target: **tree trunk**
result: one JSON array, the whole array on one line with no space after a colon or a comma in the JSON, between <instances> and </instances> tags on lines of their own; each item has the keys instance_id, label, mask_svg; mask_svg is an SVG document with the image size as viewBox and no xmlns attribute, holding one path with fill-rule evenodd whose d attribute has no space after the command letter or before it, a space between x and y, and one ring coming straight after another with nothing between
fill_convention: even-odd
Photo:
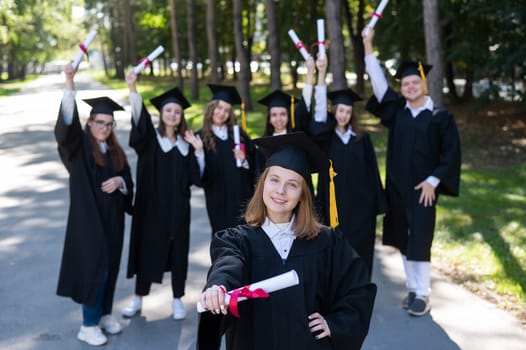
<instances>
[{"instance_id":1,"label":"tree trunk","mask_svg":"<svg viewBox=\"0 0 526 350\"><path fill-rule=\"evenodd\" d=\"M353 52L353 58L355 70L357 77L355 90L359 94L364 94L364 77L365 71L364 52L364 48L361 33L364 27L364 0L360 0L358 6L359 6L358 11L356 25L356 30L354 30L352 23L352 14L349 0L345 0L344 3L345 10L344 12L346 17L350 38L352 42Z\"/></svg>"},{"instance_id":2,"label":"tree trunk","mask_svg":"<svg viewBox=\"0 0 526 350\"><path fill-rule=\"evenodd\" d=\"M455 76L453 64L452 62L446 62L445 72L447 85L448 87L450 100L454 102L458 102L460 99L454 83Z\"/></svg>"},{"instance_id":3,"label":"tree trunk","mask_svg":"<svg viewBox=\"0 0 526 350\"><path fill-rule=\"evenodd\" d=\"M469 101L473 99L473 89L474 73L472 69L469 69L466 73L466 78L464 92L462 98L463 101Z\"/></svg>"},{"instance_id":4,"label":"tree trunk","mask_svg":"<svg viewBox=\"0 0 526 350\"><path fill-rule=\"evenodd\" d=\"M216 30L215 11L216 0L208 0L207 5L207 27L208 49L208 54L210 62L210 82L214 84L219 83L218 68L218 50Z\"/></svg>"},{"instance_id":5,"label":"tree trunk","mask_svg":"<svg viewBox=\"0 0 526 350\"><path fill-rule=\"evenodd\" d=\"M277 15L274 0L265 0L265 8L267 20L268 32L268 38L269 52L271 56L271 86L273 90L280 89L282 88L281 77L281 63L280 46Z\"/></svg>"},{"instance_id":6,"label":"tree trunk","mask_svg":"<svg viewBox=\"0 0 526 350\"><path fill-rule=\"evenodd\" d=\"M444 103L442 93L442 81L444 69L443 67L441 44L441 30L439 18L439 8L438 0L423 0L423 11L427 60L429 64L433 65L433 68L428 75L427 79L429 94L431 96L436 107L443 107Z\"/></svg>"},{"instance_id":7,"label":"tree trunk","mask_svg":"<svg viewBox=\"0 0 526 350\"><path fill-rule=\"evenodd\" d=\"M136 42L133 20L132 3L133 0L123 0L123 22L124 44L125 49L124 50L123 58L125 59L124 66L135 65L137 62L137 57L135 41Z\"/></svg>"},{"instance_id":8,"label":"tree trunk","mask_svg":"<svg viewBox=\"0 0 526 350\"><path fill-rule=\"evenodd\" d=\"M328 38L330 42L328 57L329 59L329 69L332 74L333 83L332 84L332 90L339 90L347 87L345 72L346 63L341 22L341 0L327 0L325 4L327 22Z\"/></svg>"},{"instance_id":9,"label":"tree trunk","mask_svg":"<svg viewBox=\"0 0 526 350\"><path fill-rule=\"evenodd\" d=\"M242 0L233 0L233 22L237 61L240 63L240 71L238 75L238 79L240 94L245 104L245 110L252 110L252 105L250 95L250 71L249 56L247 51L243 44L242 15Z\"/></svg>"},{"instance_id":10,"label":"tree trunk","mask_svg":"<svg viewBox=\"0 0 526 350\"><path fill-rule=\"evenodd\" d=\"M183 78L181 58L179 42L179 37L177 27L177 0L169 0L170 12L170 21L172 38L172 42L173 52L177 67L177 85L182 91L184 87L184 80Z\"/></svg>"},{"instance_id":11,"label":"tree trunk","mask_svg":"<svg viewBox=\"0 0 526 350\"><path fill-rule=\"evenodd\" d=\"M196 49L195 34L195 24L194 4L193 0L186 0L187 10L187 21L188 43L189 53L190 59L192 63L191 80L191 97L195 100L199 99L199 95L197 59Z\"/></svg>"},{"instance_id":12,"label":"tree trunk","mask_svg":"<svg viewBox=\"0 0 526 350\"><path fill-rule=\"evenodd\" d=\"M113 60L115 68L115 79L124 79L123 51L122 36L121 34L122 30L121 22L122 24L122 15L119 6L120 2L116 0L112 0L108 2L109 16L114 20L109 22L111 26L110 30L111 46L111 51L113 55Z\"/></svg>"}]
</instances>

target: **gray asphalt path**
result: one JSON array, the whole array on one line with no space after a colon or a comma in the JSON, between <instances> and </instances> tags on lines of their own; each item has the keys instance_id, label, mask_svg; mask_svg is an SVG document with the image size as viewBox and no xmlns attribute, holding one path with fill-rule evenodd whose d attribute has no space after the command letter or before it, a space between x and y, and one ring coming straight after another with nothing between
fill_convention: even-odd
<instances>
[{"instance_id":1,"label":"gray asphalt path","mask_svg":"<svg viewBox=\"0 0 526 350\"><path fill-rule=\"evenodd\" d=\"M92 349L75 338L81 322L80 307L68 299L56 296L55 292L60 261L68 206L67 174L58 157L52 131L60 102L64 78L60 75L46 75L29 84L24 91L14 96L0 98L0 349L12 350L41 349ZM398 251L378 245L373 278L379 289L370 331L363 350L422 349L451 350L457 349L474 350L496 349L511 350L526 349L526 329L512 316L433 273L432 312L422 318L411 318L399 305L404 294L404 282L401 262ZM171 290L167 273L163 285L154 285L150 296L144 299L142 314L130 320L120 319L120 311L128 302L133 292L133 281L125 278L127 258L129 223L127 219L126 238L114 306L114 313L125 327L122 335L110 336L106 349L194 349L197 317L195 307L208 267L209 225L205 209L202 189L194 188L192 200L191 244L189 275L184 303L189 316L183 321L174 321L171 317ZM92 81L80 72L76 78L78 93L77 98L81 119L87 115L89 108L79 99L107 95L127 106L127 102L120 94ZM118 112L116 118L118 123L117 132L122 144L126 145L129 127L129 112ZM125 146L130 162L135 166L136 158L132 151Z\"/></svg>"}]
</instances>

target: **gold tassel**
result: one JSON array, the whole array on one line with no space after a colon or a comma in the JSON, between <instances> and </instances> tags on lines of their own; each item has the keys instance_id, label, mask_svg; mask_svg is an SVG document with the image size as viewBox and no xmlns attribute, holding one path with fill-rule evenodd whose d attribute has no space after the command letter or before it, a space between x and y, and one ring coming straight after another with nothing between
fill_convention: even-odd
<instances>
[{"instance_id":1,"label":"gold tassel","mask_svg":"<svg viewBox=\"0 0 526 350\"><path fill-rule=\"evenodd\" d=\"M330 226L333 230L334 229L339 225L337 208L336 203L336 195L334 181L334 176L336 176L337 175L333 169L332 160L329 160L330 164L329 173L330 180L329 187L329 199L330 203L329 204Z\"/></svg>"},{"instance_id":2,"label":"gold tassel","mask_svg":"<svg viewBox=\"0 0 526 350\"><path fill-rule=\"evenodd\" d=\"M295 112L294 107L295 105L294 100L294 96L291 96L291 105L290 109L291 113L291 127L293 131L295 128Z\"/></svg>"},{"instance_id":3,"label":"gold tassel","mask_svg":"<svg viewBox=\"0 0 526 350\"><path fill-rule=\"evenodd\" d=\"M245 111L245 104L243 100L242 99L241 106L241 125L242 129L246 134L247 132L246 118Z\"/></svg>"},{"instance_id":4,"label":"gold tassel","mask_svg":"<svg viewBox=\"0 0 526 350\"><path fill-rule=\"evenodd\" d=\"M423 66L421 62L418 62L418 68L420 75L420 76L422 80L424 92L424 95L427 95L427 81Z\"/></svg>"}]
</instances>

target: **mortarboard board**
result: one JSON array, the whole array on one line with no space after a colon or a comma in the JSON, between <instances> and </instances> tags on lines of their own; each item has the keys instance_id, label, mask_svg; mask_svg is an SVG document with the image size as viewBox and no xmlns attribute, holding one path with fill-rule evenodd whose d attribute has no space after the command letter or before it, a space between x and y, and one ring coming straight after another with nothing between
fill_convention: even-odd
<instances>
[{"instance_id":1,"label":"mortarboard board","mask_svg":"<svg viewBox=\"0 0 526 350\"><path fill-rule=\"evenodd\" d=\"M398 68L395 74L395 78L400 79L410 75L416 75L420 76L424 79L432 67L431 65L423 64L419 62L409 61L403 61ZM422 73L419 68L422 67L424 77L422 77Z\"/></svg>"},{"instance_id":2,"label":"mortarboard board","mask_svg":"<svg viewBox=\"0 0 526 350\"><path fill-rule=\"evenodd\" d=\"M327 96L330 99L333 106L337 104L342 104L350 106L352 106L354 102L363 100L362 98L351 89L349 88L346 89L334 91L328 93Z\"/></svg>"},{"instance_id":3,"label":"mortarboard board","mask_svg":"<svg viewBox=\"0 0 526 350\"><path fill-rule=\"evenodd\" d=\"M123 110L125 109L120 105L108 97L97 97L99 98L84 99L82 100L92 107L90 114L96 114L98 113L112 115L114 111Z\"/></svg>"},{"instance_id":4,"label":"mortarboard board","mask_svg":"<svg viewBox=\"0 0 526 350\"><path fill-rule=\"evenodd\" d=\"M306 179L310 178L310 173L327 171L329 167L328 159L325 153L303 132L293 132L282 135L262 137L254 140L254 142L260 149L267 160L266 167L275 166L279 166L296 172Z\"/></svg>"},{"instance_id":5,"label":"mortarboard board","mask_svg":"<svg viewBox=\"0 0 526 350\"><path fill-rule=\"evenodd\" d=\"M160 112L165 104L173 102L181 106L183 110L191 106L190 102L186 99L181 91L178 87L175 87L149 100Z\"/></svg>"},{"instance_id":6,"label":"mortarboard board","mask_svg":"<svg viewBox=\"0 0 526 350\"><path fill-rule=\"evenodd\" d=\"M290 108L294 101L294 97L280 90L276 90L264 97L258 101L259 103L268 107L268 108L277 107L281 107Z\"/></svg>"},{"instance_id":7,"label":"mortarboard board","mask_svg":"<svg viewBox=\"0 0 526 350\"><path fill-rule=\"evenodd\" d=\"M224 101L233 105L242 103L242 99L237 90L234 86L222 85L212 84L208 84L208 86L212 92L213 96L212 95L212 100L220 100Z\"/></svg>"}]
</instances>

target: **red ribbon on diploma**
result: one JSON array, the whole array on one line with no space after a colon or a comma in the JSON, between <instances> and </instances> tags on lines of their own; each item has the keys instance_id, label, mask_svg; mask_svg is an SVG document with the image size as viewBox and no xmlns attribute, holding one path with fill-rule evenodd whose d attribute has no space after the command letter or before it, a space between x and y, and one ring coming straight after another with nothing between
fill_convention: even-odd
<instances>
[{"instance_id":1,"label":"red ribbon on diploma","mask_svg":"<svg viewBox=\"0 0 526 350\"><path fill-rule=\"evenodd\" d=\"M86 56L88 61L89 61L89 55L87 49L87 47L82 43L78 45L81 50Z\"/></svg>"},{"instance_id":2,"label":"red ribbon on diploma","mask_svg":"<svg viewBox=\"0 0 526 350\"><path fill-rule=\"evenodd\" d=\"M240 316L238 310L238 298L242 297L250 299L263 298L268 298L269 294L262 289L258 288L254 290L250 290L248 285L243 287L235 290L229 293L230 297L229 310L235 317L239 318Z\"/></svg>"},{"instance_id":3,"label":"red ribbon on diploma","mask_svg":"<svg viewBox=\"0 0 526 350\"><path fill-rule=\"evenodd\" d=\"M310 49L311 49L316 46L321 45L325 46L326 48L327 46L327 42L325 41L315 41L315 42L311 44Z\"/></svg>"},{"instance_id":4,"label":"red ribbon on diploma","mask_svg":"<svg viewBox=\"0 0 526 350\"><path fill-rule=\"evenodd\" d=\"M151 62L148 57L144 57L140 59L139 62L140 63L145 62L144 67L146 67L150 65L151 63Z\"/></svg>"},{"instance_id":5,"label":"red ribbon on diploma","mask_svg":"<svg viewBox=\"0 0 526 350\"><path fill-rule=\"evenodd\" d=\"M380 13L377 13L375 12L371 14L371 17L375 17L379 18L379 19L383 17L384 16Z\"/></svg>"},{"instance_id":6,"label":"red ribbon on diploma","mask_svg":"<svg viewBox=\"0 0 526 350\"><path fill-rule=\"evenodd\" d=\"M305 47L302 41L298 41L295 46L296 46L297 49L305 48Z\"/></svg>"}]
</instances>

